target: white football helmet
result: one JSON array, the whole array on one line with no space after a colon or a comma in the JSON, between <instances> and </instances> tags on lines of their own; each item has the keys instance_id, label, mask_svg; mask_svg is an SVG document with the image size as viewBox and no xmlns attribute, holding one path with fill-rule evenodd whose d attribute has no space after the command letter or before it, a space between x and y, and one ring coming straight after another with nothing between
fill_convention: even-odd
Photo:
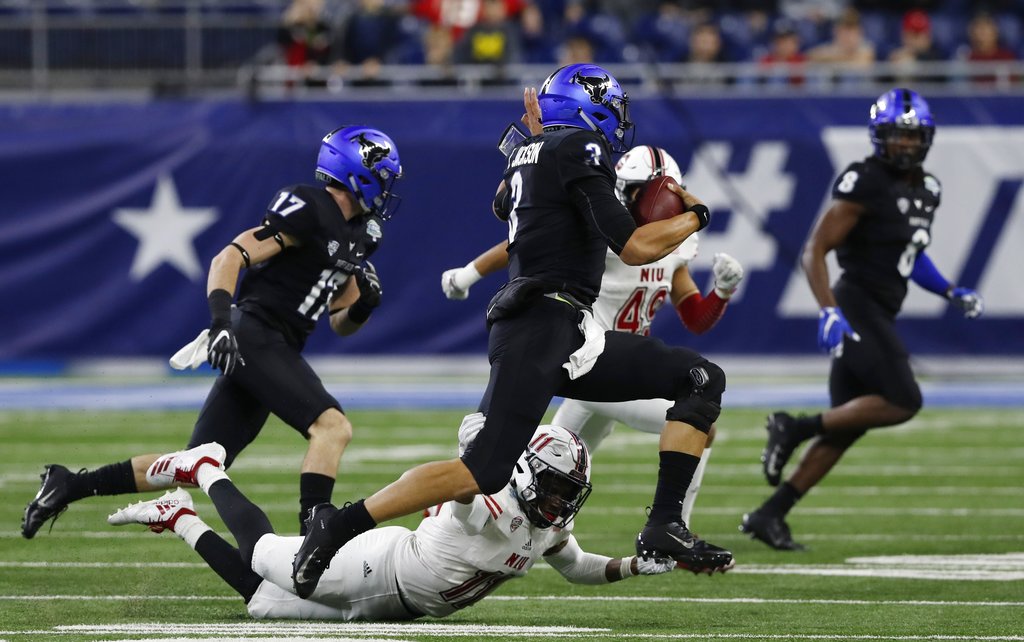
<instances>
[{"instance_id":1,"label":"white football helmet","mask_svg":"<svg viewBox=\"0 0 1024 642\"><path fill-rule=\"evenodd\" d=\"M671 177L682 186L682 174L676 161L662 148L645 145L640 145L632 148L621 157L616 165L616 195L623 204L628 206L629 202L635 195L635 189L652 179L656 177L666 175Z\"/></svg>"},{"instance_id":2,"label":"white football helmet","mask_svg":"<svg viewBox=\"0 0 1024 642\"><path fill-rule=\"evenodd\" d=\"M516 463L511 482L515 494L528 519L538 528L564 527L573 519L591 492L590 475L590 457L585 445L576 435L562 427L551 425L542 425L537 428L529 445Z\"/></svg>"}]
</instances>

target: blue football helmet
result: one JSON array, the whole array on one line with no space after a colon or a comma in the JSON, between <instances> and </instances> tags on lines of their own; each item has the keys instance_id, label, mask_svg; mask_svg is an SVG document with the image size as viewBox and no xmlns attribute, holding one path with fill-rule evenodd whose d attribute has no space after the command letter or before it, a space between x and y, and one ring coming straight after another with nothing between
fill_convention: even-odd
<instances>
[{"instance_id":1,"label":"blue football helmet","mask_svg":"<svg viewBox=\"0 0 1024 642\"><path fill-rule=\"evenodd\" d=\"M895 88L880 96L870 108L870 135L876 156L897 169L907 170L919 167L928 153L934 137L935 123L929 107L924 98L915 92L904 88ZM899 132L918 132L921 145L914 150L892 155L888 147L889 139Z\"/></svg>"},{"instance_id":2,"label":"blue football helmet","mask_svg":"<svg viewBox=\"0 0 1024 642\"><path fill-rule=\"evenodd\" d=\"M390 137L379 130L360 126L349 126L332 131L324 137L318 155L316 170L316 179L344 189L352 193L365 211L379 216L383 219L389 218L397 208L397 196L393 192L394 183L402 174L397 147Z\"/></svg>"},{"instance_id":3,"label":"blue football helmet","mask_svg":"<svg viewBox=\"0 0 1024 642\"><path fill-rule=\"evenodd\" d=\"M558 69L546 79L538 93L542 122L545 127L556 125L579 127L601 132L615 152L624 152L632 146L632 138L627 142L626 137L633 129L633 124L629 119L629 100L616 79L600 66L592 64L572 64Z\"/></svg>"}]
</instances>

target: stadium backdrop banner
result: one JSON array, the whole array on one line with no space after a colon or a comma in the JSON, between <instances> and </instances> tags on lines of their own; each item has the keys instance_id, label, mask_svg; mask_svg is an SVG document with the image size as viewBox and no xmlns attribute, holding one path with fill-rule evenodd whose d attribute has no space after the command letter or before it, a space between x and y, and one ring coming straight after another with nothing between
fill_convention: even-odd
<instances>
[{"instance_id":1,"label":"stadium backdrop banner","mask_svg":"<svg viewBox=\"0 0 1024 642\"><path fill-rule=\"evenodd\" d=\"M204 280L211 258L240 231L259 224L270 199L281 185L311 181L320 137L341 124L364 123L386 130L399 145L405 175L398 185L403 201L373 259L383 280L383 305L359 335L337 339L322 322L307 347L314 354L450 354L486 352L484 306L504 279L495 275L476 285L467 301L446 301L439 286L442 270L461 265L508 234L490 212L490 203L505 164L495 145L504 126L521 115L517 99L378 103L255 103L224 101L85 104L15 104L0 106L0 173L5 201L0 222L0 298L5 306L0 337L0 362L8 364L95 357L167 356L208 324ZM660 144L679 160L688 185L716 213L710 228L701 233L701 253L691 268L706 292L712 255L725 250L743 261L747 276L728 313L712 332L697 338L687 334L670 308L661 314L652 331L668 341L690 344L709 354L814 353L817 311L798 266L800 248L817 215L827 205L832 179L847 163L871 153L865 120L871 97L650 100L636 102L637 143ZM929 253L950 280L980 289L988 303L984 318L968 322L943 301L912 286L899 326L912 354L1024 355L1024 99L1009 97L948 97L931 98L940 126L927 165L944 185Z\"/></svg>"}]
</instances>

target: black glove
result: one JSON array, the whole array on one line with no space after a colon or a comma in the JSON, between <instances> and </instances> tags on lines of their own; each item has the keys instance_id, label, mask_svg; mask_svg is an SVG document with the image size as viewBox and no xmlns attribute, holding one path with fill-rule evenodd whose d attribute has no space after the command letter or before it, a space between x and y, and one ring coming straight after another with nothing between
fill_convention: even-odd
<instances>
[{"instance_id":1,"label":"black glove","mask_svg":"<svg viewBox=\"0 0 1024 642\"><path fill-rule=\"evenodd\" d=\"M360 301L363 301L372 308L376 308L380 305L382 293L382 288L380 279L372 263L367 261L365 267L355 275L358 288L360 292Z\"/></svg>"},{"instance_id":2,"label":"black glove","mask_svg":"<svg viewBox=\"0 0 1024 642\"><path fill-rule=\"evenodd\" d=\"M356 283L360 293L360 298L348 309L348 318L355 323L364 323L375 308L381 304L382 289L380 280L372 263L367 261L365 267L355 273Z\"/></svg>"},{"instance_id":3,"label":"black glove","mask_svg":"<svg viewBox=\"0 0 1024 642\"><path fill-rule=\"evenodd\" d=\"M226 375L231 374L237 364L246 365L240 354L238 344L231 326L231 294L221 288L209 293L208 300L212 321L209 332L208 355L207 359L211 366L219 369Z\"/></svg>"},{"instance_id":4,"label":"black glove","mask_svg":"<svg viewBox=\"0 0 1024 642\"><path fill-rule=\"evenodd\" d=\"M246 365L240 353L238 344L230 324L214 323L209 330L208 361L213 368L219 369L226 375L231 374L237 364Z\"/></svg>"}]
</instances>

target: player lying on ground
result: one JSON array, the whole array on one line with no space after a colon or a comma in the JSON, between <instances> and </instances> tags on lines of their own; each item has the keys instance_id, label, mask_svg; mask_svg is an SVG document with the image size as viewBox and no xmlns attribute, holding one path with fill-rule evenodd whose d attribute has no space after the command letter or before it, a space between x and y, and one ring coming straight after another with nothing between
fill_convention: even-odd
<instances>
[{"instance_id":1,"label":"player lying on ground","mask_svg":"<svg viewBox=\"0 0 1024 642\"><path fill-rule=\"evenodd\" d=\"M436 517L427 518L413 531L395 526L368 531L349 541L337 552L313 594L306 600L297 597L292 586L292 559L303 538L276 536L265 514L239 491L222 469L223 450L215 443L163 456L150 469L151 484L189 483L199 485L209 496L240 547L234 549L195 514L189 494L180 487L158 499L130 505L107 518L112 525L140 523L157 532L172 530L190 545L246 601L249 614L257 618L302 618L360 620L409 620L425 615L443 617L479 601L506 580L525 575L540 556L572 583L603 584L634 576L660 574L676 568L671 559L611 558L582 551L572 533L574 517L591 492L589 455L584 444L569 431L555 426L540 426L517 462L510 484L494 495L476 495L469 503L447 502ZM459 430L461 452L483 425L482 415L468 415Z\"/></svg>"}]
</instances>

